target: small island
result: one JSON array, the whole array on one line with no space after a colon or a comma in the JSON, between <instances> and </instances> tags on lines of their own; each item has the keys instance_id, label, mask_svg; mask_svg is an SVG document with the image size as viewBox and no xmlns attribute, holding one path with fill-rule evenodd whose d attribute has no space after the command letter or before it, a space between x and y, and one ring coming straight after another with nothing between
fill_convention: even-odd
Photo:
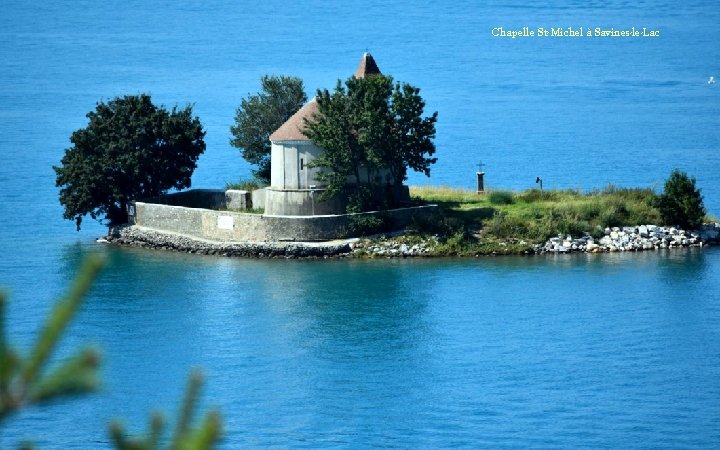
<instances>
[{"instance_id":1,"label":"small island","mask_svg":"<svg viewBox=\"0 0 720 450\"><path fill-rule=\"evenodd\" d=\"M701 247L720 243L720 223L712 220L695 227L655 225L664 223L658 204L661 198L650 189L609 187L586 193L571 190L559 191L528 190L523 192L495 191L484 193L444 187L410 187L411 206L394 210L351 214L304 216L272 216L246 208L254 198L251 192L234 190L222 191L197 190L166 196L154 203L136 203L133 224L114 227L104 241L118 244L212 255L253 257L312 258L343 257L415 257L547 254L625 252ZM207 208L198 207L201 199L214 199L214 205ZM381 228L359 229L373 217L372 224ZM264 230L280 233L269 239ZM240 232L240 238L226 238L235 232Z\"/></svg>"},{"instance_id":2,"label":"small island","mask_svg":"<svg viewBox=\"0 0 720 450\"><path fill-rule=\"evenodd\" d=\"M499 190L485 191L479 171L477 191L440 187L407 187L408 169L428 175L434 163L437 112L425 116L425 105L418 88L383 74L371 54L364 52L354 74L332 91L320 89L308 102L300 78L262 76L262 92L243 100L237 111L231 142L255 168L254 179L217 189L189 189L198 157L205 151L204 132L198 118L193 118L191 106L170 111L152 104L148 95L120 97L88 114L89 126L73 133L61 167L55 167L65 218L75 220L79 230L84 215L108 222L109 232L102 242L212 255L266 257L374 257L516 255L583 252L596 253L699 247L718 243L720 224L707 214L694 178L674 169L660 194L649 188L624 188L609 186L588 192L548 190L532 189L521 192Z\"/></svg>"}]
</instances>

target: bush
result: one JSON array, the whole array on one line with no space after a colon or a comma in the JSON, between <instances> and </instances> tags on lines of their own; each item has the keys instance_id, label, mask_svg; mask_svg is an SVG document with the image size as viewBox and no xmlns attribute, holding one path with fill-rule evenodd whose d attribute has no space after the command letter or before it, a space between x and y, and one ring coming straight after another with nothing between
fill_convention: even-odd
<instances>
[{"instance_id":1,"label":"bush","mask_svg":"<svg viewBox=\"0 0 720 450\"><path fill-rule=\"evenodd\" d=\"M600 213L598 219L600 225L607 227L616 227L629 225L628 221L629 213L624 203L616 201L609 201L611 202L606 202L605 207Z\"/></svg>"},{"instance_id":2,"label":"bush","mask_svg":"<svg viewBox=\"0 0 720 450\"><path fill-rule=\"evenodd\" d=\"M508 205L514 203L514 193L507 191L492 191L488 197L489 202L494 205Z\"/></svg>"},{"instance_id":3,"label":"bush","mask_svg":"<svg viewBox=\"0 0 720 450\"><path fill-rule=\"evenodd\" d=\"M488 231L494 236L500 238L506 238L524 236L528 233L527 221L517 217L508 215L500 212L496 212L488 225Z\"/></svg>"},{"instance_id":4,"label":"bush","mask_svg":"<svg viewBox=\"0 0 720 450\"><path fill-rule=\"evenodd\" d=\"M383 217L368 215L356 215L349 220L348 231L349 236L354 237L366 236L369 235L379 233L387 230L388 221Z\"/></svg>"},{"instance_id":5,"label":"bush","mask_svg":"<svg viewBox=\"0 0 720 450\"><path fill-rule=\"evenodd\" d=\"M413 233L420 234L433 234L443 236L449 236L465 229L465 224L459 219L455 217L449 217L442 214L434 214L430 216L413 216L410 225L408 226L408 230Z\"/></svg>"},{"instance_id":6,"label":"bush","mask_svg":"<svg viewBox=\"0 0 720 450\"><path fill-rule=\"evenodd\" d=\"M538 189L530 189L523 192L518 195L519 200L528 203L532 203L543 199L543 192Z\"/></svg>"},{"instance_id":7,"label":"bush","mask_svg":"<svg viewBox=\"0 0 720 450\"><path fill-rule=\"evenodd\" d=\"M225 188L227 190L240 190L252 192L252 191L266 187L267 185L264 181L257 178L253 178L255 179L243 180L242 179L237 182L227 182Z\"/></svg>"},{"instance_id":8,"label":"bush","mask_svg":"<svg viewBox=\"0 0 720 450\"><path fill-rule=\"evenodd\" d=\"M706 212L703 203L703 199L699 189L696 188L696 181L694 177L690 177L684 172L676 169L671 172L670 178L665 183L663 192L659 197L657 201L657 206L660 212L664 224L669 225L676 225L688 229L694 229L699 227L703 222Z\"/></svg>"},{"instance_id":9,"label":"bush","mask_svg":"<svg viewBox=\"0 0 720 450\"><path fill-rule=\"evenodd\" d=\"M472 252L476 244L475 240L471 238L466 231L457 231L446 239L435 248L436 255L443 255L447 256L454 255L465 255Z\"/></svg>"}]
</instances>

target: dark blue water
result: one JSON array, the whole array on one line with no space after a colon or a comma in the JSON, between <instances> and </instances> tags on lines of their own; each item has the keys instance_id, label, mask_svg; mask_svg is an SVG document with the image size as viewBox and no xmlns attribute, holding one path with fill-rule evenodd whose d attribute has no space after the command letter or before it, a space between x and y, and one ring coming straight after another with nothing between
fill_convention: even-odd
<instances>
[{"instance_id":1,"label":"dark blue water","mask_svg":"<svg viewBox=\"0 0 720 450\"><path fill-rule=\"evenodd\" d=\"M226 427L224 449L242 446L343 447L716 447L720 441L719 252L714 250L592 257L411 261L274 261L232 260L130 250L110 250L94 243L103 226L87 221L81 233L62 218L51 166L59 162L72 131L87 124L84 115L99 101L144 91L168 106L191 103L207 129L208 148L193 178L196 187L220 187L251 172L228 142L235 108L266 72L302 76L310 93L352 74L363 50L371 51L384 72L421 87L430 111L439 110L437 163L429 180L413 174L409 182L471 187L478 161L483 161L490 188L526 189L541 175L546 187L591 189L609 184L658 187L675 166L696 176L710 211L720 214L720 169L720 87L706 84L709 76L720 77L719 10L713 2L552 2L547 5L456 2L452 5L370 2L326 5L316 1L290 5L272 0L248 6L229 2L45 2L41 5L8 0L0 14L0 281L11 290L8 330L22 348L28 348L54 298L62 292L87 251L107 252L110 262L64 342L59 357L82 343L96 343L104 352L103 391L92 396L26 410L0 427L0 449L31 436L44 448L107 447L106 423L113 417L124 417L132 431L143 431L152 408L174 411L190 367L203 366L209 381L202 407L219 406ZM648 27L662 30L659 39L501 39L489 33L495 27Z\"/></svg>"}]
</instances>

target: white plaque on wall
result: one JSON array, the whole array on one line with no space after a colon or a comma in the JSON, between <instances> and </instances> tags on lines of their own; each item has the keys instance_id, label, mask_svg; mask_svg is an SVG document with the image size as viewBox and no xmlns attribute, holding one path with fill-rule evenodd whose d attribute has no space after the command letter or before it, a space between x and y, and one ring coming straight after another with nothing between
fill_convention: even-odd
<instances>
[{"instance_id":1,"label":"white plaque on wall","mask_svg":"<svg viewBox=\"0 0 720 450\"><path fill-rule=\"evenodd\" d=\"M217 221L217 227L220 229L232 230L233 228L234 223L233 218L232 216L218 216Z\"/></svg>"}]
</instances>

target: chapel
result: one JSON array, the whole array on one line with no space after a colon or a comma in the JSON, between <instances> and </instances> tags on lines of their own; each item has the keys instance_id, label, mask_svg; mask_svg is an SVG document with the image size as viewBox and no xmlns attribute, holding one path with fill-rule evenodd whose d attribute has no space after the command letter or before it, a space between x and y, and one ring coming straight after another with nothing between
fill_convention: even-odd
<instances>
[{"instance_id":1,"label":"chapel","mask_svg":"<svg viewBox=\"0 0 720 450\"><path fill-rule=\"evenodd\" d=\"M344 213L344 206L337 200L321 202L317 198L324 188L323 182L316 177L323 168L307 167L309 163L319 156L324 151L303 134L305 119L310 120L319 112L317 101L314 97L270 135L271 147L271 185L265 189L265 215L316 215L339 214ZM365 51L353 76L361 78L381 73L371 54ZM348 184L354 184L354 180L348 178Z\"/></svg>"}]
</instances>

